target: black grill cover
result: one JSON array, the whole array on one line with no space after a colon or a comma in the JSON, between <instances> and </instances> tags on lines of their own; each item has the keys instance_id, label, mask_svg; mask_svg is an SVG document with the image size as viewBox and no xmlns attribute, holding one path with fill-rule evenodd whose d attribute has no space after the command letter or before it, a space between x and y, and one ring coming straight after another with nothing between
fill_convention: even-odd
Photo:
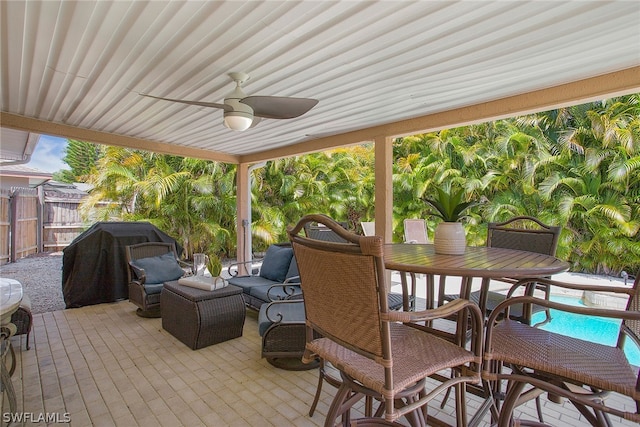
<instances>
[{"instance_id":1,"label":"black grill cover","mask_svg":"<svg viewBox=\"0 0 640 427\"><path fill-rule=\"evenodd\" d=\"M102 303L113 302L128 298L128 279L125 246L145 242L171 242L176 243L178 254L182 254L182 249L175 240L148 222L98 222L81 234L68 246L63 251L62 287L66 308L72 308Z\"/></svg>"}]
</instances>

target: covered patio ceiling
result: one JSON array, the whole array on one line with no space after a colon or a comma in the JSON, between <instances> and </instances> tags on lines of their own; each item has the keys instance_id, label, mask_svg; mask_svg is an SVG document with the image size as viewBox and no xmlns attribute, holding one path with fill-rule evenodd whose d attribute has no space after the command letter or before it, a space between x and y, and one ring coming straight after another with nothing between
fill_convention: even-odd
<instances>
[{"instance_id":1,"label":"covered patio ceiling","mask_svg":"<svg viewBox=\"0 0 640 427\"><path fill-rule=\"evenodd\" d=\"M583 102L640 91L640 3L632 1L474 1L462 2L440 1L297 1L293 2L185 1L4 1L0 3L1 52L1 126L9 128L178 155L244 164L388 137L405 135ZM227 72L244 71L252 77L245 85L246 94L318 98L319 104L303 117L286 120L266 119L243 133L223 127L222 110L174 103L143 97L138 94L220 103L234 87Z\"/></svg>"}]
</instances>

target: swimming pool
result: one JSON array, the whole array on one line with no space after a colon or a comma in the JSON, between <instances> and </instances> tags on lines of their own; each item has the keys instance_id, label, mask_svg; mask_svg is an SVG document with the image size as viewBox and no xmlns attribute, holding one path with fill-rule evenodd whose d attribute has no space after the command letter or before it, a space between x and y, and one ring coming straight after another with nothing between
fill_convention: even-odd
<instances>
[{"instance_id":1,"label":"swimming pool","mask_svg":"<svg viewBox=\"0 0 640 427\"><path fill-rule=\"evenodd\" d=\"M551 309L552 320L540 328L556 333L606 345L615 346L617 341L621 321L602 317L592 316L585 316ZM630 363L636 366L640 366L640 351L633 343L628 340L625 349L625 353ZM551 300L569 305L585 306L580 300L581 299L569 297L552 296ZM544 312L540 312L533 315L532 320L532 324L543 321L545 316Z\"/></svg>"}]
</instances>

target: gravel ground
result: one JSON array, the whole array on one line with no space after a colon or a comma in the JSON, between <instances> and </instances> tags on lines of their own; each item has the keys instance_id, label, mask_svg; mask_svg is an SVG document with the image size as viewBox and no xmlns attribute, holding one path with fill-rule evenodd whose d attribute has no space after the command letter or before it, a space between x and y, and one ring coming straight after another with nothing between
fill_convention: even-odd
<instances>
[{"instance_id":1,"label":"gravel ground","mask_svg":"<svg viewBox=\"0 0 640 427\"><path fill-rule=\"evenodd\" d=\"M23 290L28 296L31 302L33 314L55 311L66 309L62 289L62 251L52 253L41 253L20 259L15 262L0 266L0 277L14 279L20 282L23 286ZM223 273L227 273L225 268L236 260L225 260Z\"/></svg>"},{"instance_id":2,"label":"gravel ground","mask_svg":"<svg viewBox=\"0 0 640 427\"><path fill-rule=\"evenodd\" d=\"M17 280L23 285L23 290L28 296L31 302L32 314L61 310L65 308L62 290L62 252L56 252L54 253L42 253L17 260L16 262L7 264L0 266L0 276L4 278L9 278Z\"/></svg>"}]
</instances>

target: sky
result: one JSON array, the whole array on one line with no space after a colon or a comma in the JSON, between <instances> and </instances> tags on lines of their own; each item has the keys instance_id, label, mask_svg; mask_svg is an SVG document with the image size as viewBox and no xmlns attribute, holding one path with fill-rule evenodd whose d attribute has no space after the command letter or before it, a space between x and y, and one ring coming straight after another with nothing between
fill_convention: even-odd
<instances>
[{"instance_id":1,"label":"sky","mask_svg":"<svg viewBox=\"0 0 640 427\"><path fill-rule=\"evenodd\" d=\"M25 165L43 171L51 173L56 172L62 169L70 169L68 165L62 160L65 155L65 149L67 145L67 139L63 138L45 135L41 135L35 150L32 155L30 162Z\"/></svg>"}]
</instances>

